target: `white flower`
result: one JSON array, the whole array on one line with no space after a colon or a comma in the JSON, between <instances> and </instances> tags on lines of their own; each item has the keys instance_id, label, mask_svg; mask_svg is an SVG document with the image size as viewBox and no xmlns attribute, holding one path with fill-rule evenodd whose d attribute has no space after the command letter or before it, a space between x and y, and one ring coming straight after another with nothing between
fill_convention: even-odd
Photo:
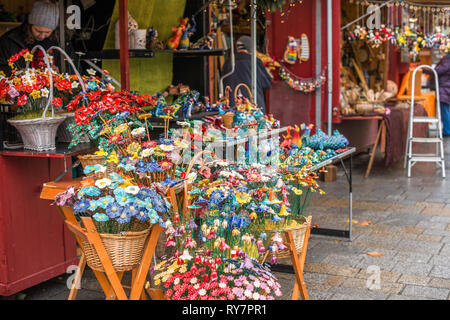
<instances>
[{"instance_id":1,"label":"white flower","mask_svg":"<svg viewBox=\"0 0 450 320\"><path fill-rule=\"evenodd\" d=\"M255 300L259 300L260 296L260 294L256 292L254 293L253 294L253 299Z\"/></svg>"},{"instance_id":2,"label":"white flower","mask_svg":"<svg viewBox=\"0 0 450 320\"><path fill-rule=\"evenodd\" d=\"M224 282L220 282L219 285L220 288L225 288L226 287L226 283Z\"/></svg>"},{"instance_id":3,"label":"white flower","mask_svg":"<svg viewBox=\"0 0 450 320\"><path fill-rule=\"evenodd\" d=\"M49 95L49 90L46 88L42 88L41 91L41 96L44 97L48 97Z\"/></svg>"},{"instance_id":4,"label":"white flower","mask_svg":"<svg viewBox=\"0 0 450 320\"><path fill-rule=\"evenodd\" d=\"M232 176L232 173L227 171L221 171L219 175L220 176L225 177L229 178L228 177Z\"/></svg>"},{"instance_id":5,"label":"white flower","mask_svg":"<svg viewBox=\"0 0 450 320\"><path fill-rule=\"evenodd\" d=\"M199 290L198 293L201 297L202 296L206 294L206 290L202 288L202 289Z\"/></svg>"},{"instance_id":6,"label":"white flower","mask_svg":"<svg viewBox=\"0 0 450 320\"><path fill-rule=\"evenodd\" d=\"M173 282L176 286L180 281L180 279L179 278L175 278Z\"/></svg>"},{"instance_id":7,"label":"white flower","mask_svg":"<svg viewBox=\"0 0 450 320\"><path fill-rule=\"evenodd\" d=\"M107 168L106 166L100 165L96 171L95 169L95 173L105 173Z\"/></svg>"},{"instance_id":8,"label":"white flower","mask_svg":"<svg viewBox=\"0 0 450 320\"><path fill-rule=\"evenodd\" d=\"M259 280L255 280L253 284L255 286L253 287L259 288L260 286L260 281Z\"/></svg>"},{"instance_id":9,"label":"white flower","mask_svg":"<svg viewBox=\"0 0 450 320\"><path fill-rule=\"evenodd\" d=\"M110 179L104 178L103 179L97 180L95 183L95 184L99 189L103 189L108 186L112 183Z\"/></svg>"},{"instance_id":10,"label":"white flower","mask_svg":"<svg viewBox=\"0 0 450 320\"><path fill-rule=\"evenodd\" d=\"M129 186L125 188L125 192L129 193L130 194L135 195L139 192L140 188L137 186Z\"/></svg>"},{"instance_id":11,"label":"white flower","mask_svg":"<svg viewBox=\"0 0 450 320\"><path fill-rule=\"evenodd\" d=\"M142 127L138 127L140 128L134 128L136 129L132 130L131 135L134 137L139 137L144 135L146 131L146 129Z\"/></svg>"},{"instance_id":12,"label":"white flower","mask_svg":"<svg viewBox=\"0 0 450 320\"><path fill-rule=\"evenodd\" d=\"M97 72L93 69L91 68L87 70L87 73L90 75L94 76L96 73Z\"/></svg>"},{"instance_id":13,"label":"white flower","mask_svg":"<svg viewBox=\"0 0 450 320\"><path fill-rule=\"evenodd\" d=\"M223 228L226 229L228 224L229 223L225 220L223 220L222 225Z\"/></svg>"},{"instance_id":14,"label":"white flower","mask_svg":"<svg viewBox=\"0 0 450 320\"><path fill-rule=\"evenodd\" d=\"M197 173L193 172L189 174L188 177L188 182L191 183L196 179L197 175Z\"/></svg>"},{"instance_id":15,"label":"white flower","mask_svg":"<svg viewBox=\"0 0 450 320\"><path fill-rule=\"evenodd\" d=\"M191 260L192 258L192 256L190 255L188 250L186 248L183 252L183 253L180 257L181 259L186 260Z\"/></svg>"},{"instance_id":16,"label":"white flower","mask_svg":"<svg viewBox=\"0 0 450 320\"><path fill-rule=\"evenodd\" d=\"M195 289L199 289L200 285L198 283L194 285L193 288Z\"/></svg>"},{"instance_id":17,"label":"white flower","mask_svg":"<svg viewBox=\"0 0 450 320\"><path fill-rule=\"evenodd\" d=\"M193 284L197 283L198 279L195 277L193 277L190 281L191 284Z\"/></svg>"},{"instance_id":18,"label":"white flower","mask_svg":"<svg viewBox=\"0 0 450 320\"><path fill-rule=\"evenodd\" d=\"M216 164L219 166L223 166L225 167L229 165L227 161L217 160Z\"/></svg>"},{"instance_id":19,"label":"white flower","mask_svg":"<svg viewBox=\"0 0 450 320\"><path fill-rule=\"evenodd\" d=\"M170 152L174 150L174 146L172 145L161 144L160 147L160 149L166 152Z\"/></svg>"},{"instance_id":20,"label":"white flower","mask_svg":"<svg viewBox=\"0 0 450 320\"><path fill-rule=\"evenodd\" d=\"M214 226L217 226L217 228L220 224L220 220L219 219L215 219L214 222Z\"/></svg>"},{"instance_id":21,"label":"white flower","mask_svg":"<svg viewBox=\"0 0 450 320\"><path fill-rule=\"evenodd\" d=\"M79 84L79 82L75 81L73 82L72 83L71 87L74 88L78 88Z\"/></svg>"},{"instance_id":22,"label":"white flower","mask_svg":"<svg viewBox=\"0 0 450 320\"><path fill-rule=\"evenodd\" d=\"M247 289L246 291L245 289L244 295L249 298L252 297L252 292L251 291Z\"/></svg>"},{"instance_id":23,"label":"white flower","mask_svg":"<svg viewBox=\"0 0 450 320\"><path fill-rule=\"evenodd\" d=\"M152 148L148 148L141 151L141 156L144 158L148 157L154 153L154 149Z\"/></svg>"}]
</instances>

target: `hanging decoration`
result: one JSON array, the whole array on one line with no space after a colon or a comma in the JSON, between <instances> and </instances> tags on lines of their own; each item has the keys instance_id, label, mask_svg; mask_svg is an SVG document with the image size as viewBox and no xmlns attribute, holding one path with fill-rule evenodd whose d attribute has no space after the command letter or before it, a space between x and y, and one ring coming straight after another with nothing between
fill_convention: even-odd
<instances>
[{"instance_id":1,"label":"hanging decoration","mask_svg":"<svg viewBox=\"0 0 450 320\"><path fill-rule=\"evenodd\" d=\"M283 58L284 62L291 64L295 64L299 55L299 45L298 40L291 36L288 37L288 42Z\"/></svg>"},{"instance_id":2,"label":"hanging decoration","mask_svg":"<svg viewBox=\"0 0 450 320\"><path fill-rule=\"evenodd\" d=\"M281 79L285 81L288 86L297 91L305 93L311 93L320 88L326 81L325 70L318 76L314 78L302 78L298 77L282 66L281 66L279 71L279 75Z\"/></svg>"},{"instance_id":3,"label":"hanging decoration","mask_svg":"<svg viewBox=\"0 0 450 320\"><path fill-rule=\"evenodd\" d=\"M357 25L347 33L347 39L350 41L357 39L366 41L371 47L376 48L388 41L393 44L401 48L408 48L412 57L417 57L420 51L425 48L435 49L439 50L442 54L447 54L450 50L450 39L449 34L450 28L450 6L432 5L414 3L409 1L397 0L390 3L383 8L383 14L379 13L378 19L383 21L381 25L374 27L370 24L366 26ZM356 5L358 16L362 15L380 1L371 1L349 0ZM401 12L402 20L398 17ZM367 10L363 7L367 6Z\"/></svg>"}]
</instances>

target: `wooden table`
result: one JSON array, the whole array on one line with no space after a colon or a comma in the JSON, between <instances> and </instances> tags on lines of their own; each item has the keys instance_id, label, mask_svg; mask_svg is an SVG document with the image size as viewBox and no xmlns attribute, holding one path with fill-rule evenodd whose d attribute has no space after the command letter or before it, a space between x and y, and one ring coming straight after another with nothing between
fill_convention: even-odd
<instances>
[{"instance_id":1,"label":"wooden table","mask_svg":"<svg viewBox=\"0 0 450 320\"><path fill-rule=\"evenodd\" d=\"M79 286L86 264L86 258L84 252L84 247L78 232L85 234L89 241L95 248L104 268L104 272L93 270L94 273L104 293L107 300L129 300L147 299L147 295L145 294L144 287L151 262L162 227L158 224L153 225L149 236L145 245L142 259L139 265L135 269L131 270L132 274L131 286L124 286L121 282L124 272L116 272L106 251L91 218L89 217L81 217L82 225L75 217L73 211L70 207L57 207L66 223L73 229L77 230L74 234L76 240L82 252L68 300L75 300ZM41 195L41 199L54 200L56 195L66 190L68 186L72 185L76 187L79 186L81 179L59 182L50 182L44 183ZM129 289L130 293L127 295L124 289Z\"/></svg>"}]
</instances>

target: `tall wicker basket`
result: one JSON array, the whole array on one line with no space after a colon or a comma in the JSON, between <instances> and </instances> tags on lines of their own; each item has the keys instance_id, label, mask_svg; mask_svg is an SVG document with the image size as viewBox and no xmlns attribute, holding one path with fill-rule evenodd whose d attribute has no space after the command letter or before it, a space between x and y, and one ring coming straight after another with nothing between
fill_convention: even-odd
<instances>
[{"instance_id":1,"label":"tall wicker basket","mask_svg":"<svg viewBox=\"0 0 450 320\"><path fill-rule=\"evenodd\" d=\"M298 253L302 250L305 237L306 233L308 229L311 225L311 216L306 218L305 217L305 222L301 224L294 227L287 228L276 230L280 232L283 243L287 244L287 240L285 234L286 231L290 231L293 237L296 249ZM288 248L280 250L276 253L277 258L286 258L290 257L290 252ZM269 231L273 232L274 230Z\"/></svg>"},{"instance_id":2,"label":"tall wicker basket","mask_svg":"<svg viewBox=\"0 0 450 320\"><path fill-rule=\"evenodd\" d=\"M151 228L147 228L146 230L134 232L125 232L118 234L109 234L99 233L102 242L116 272L121 271L128 271L133 269L138 266L142 258L145 245L150 232ZM71 224L67 224L68 228L73 232L80 237L82 243L84 248L84 252L88 266L94 270L103 272L105 271L100 259L94 246L88 239L85 232L81 232L77 229L73 228Z\"/></svg>"},{"instance_id":3,"label":"tall wicker basket","mask_svg":"<svg viewBox=\"0 0 450 320\"><path fill-rule=\"evenodd\" d=\"M104 165L105 163L105 159L103 156L92 154L86 154L84 155L79 155L78 158L80 161L83 168L89 165ZM97 178L109 177L110 173L116 172L117 167L115 163L109 162L111 163L107 163L106 168L107 168L105 172L104 173L96 174L92 173L86 175L90 176L94 176Z\"/></svg>"}]
</instances>

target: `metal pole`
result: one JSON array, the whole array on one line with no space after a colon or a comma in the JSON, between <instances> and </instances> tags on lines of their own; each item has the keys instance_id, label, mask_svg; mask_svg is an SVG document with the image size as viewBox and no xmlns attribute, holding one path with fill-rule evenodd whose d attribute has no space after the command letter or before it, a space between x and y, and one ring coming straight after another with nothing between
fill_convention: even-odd
<instances>
[{"instance_id":1,"label":"metal pole","mask_svg":"<svg viewBox=\"0 0 450 320\"><path fill-rule=\"evenodd\" d=\"M60 48L62 48L65 52L65 19L64 21L65 13L65 5L64 0L60 0L59 3L59 15L60 35ZM66 72L66 67L64 61L64 57L61 57L61 72L64 73Z\"/></svg>"},{"instance_id":2,"label":"metal pole","mask_svg":"<svg viewBox=\"0 0 450 320\"><path fill-rule=\"evenodd\" d=\"M322 17L321 13L322 9L322 0L316 0L316 76L321 74L322 62L321 58L322 56L322 21L321 17ZM315 98L316 102L316 128L321 130L321 121L322 105L321 94L322 90L320 89L316 90L316 94Z\"/></svg>"},{"instance_id":3,"label":"metal pole","mask_svg":"<svg viewBox=\"0 0 450 320\"><path fill-rule=\"evenodd\" d=\"M256 21L257 9L256 4L256 0L252 0L251 3L251 33L252 43L251 62L252 84L252 88L253 103L257 105L257 57L256 53L257 47L257 36Z\"/></svg>"},{"instance_id":4,"label":"metal pole","mask_svg":"<svg viewBox=\"0 0 450 320\"><path fill-rule=\"evenodd\" d=\"M333 38L332 31L332 0L327 0L327 37L328 43L327 47L328 55L328 135L332 134L332 101L333 93L332 95L333 83L333 65L332 61L333 53L332 42Z\"/></svg>"},{"instance_id":5,"label":"metal pole","mask_svg":"<svg viewBox=\"0 0 450 320\"><path fill-rule=\"evenodd\" d=\"M229 25L230 23L230 37L231 49L231 71L220 78L219 85L219 97L222 97L224 93L223 83L223 79L224 79L234 73L235 67L235 62L234 41L233 23L232 10L232 5L231 0L228 0L229 12L230 20Z\"/></svg>"}]
</instances>

